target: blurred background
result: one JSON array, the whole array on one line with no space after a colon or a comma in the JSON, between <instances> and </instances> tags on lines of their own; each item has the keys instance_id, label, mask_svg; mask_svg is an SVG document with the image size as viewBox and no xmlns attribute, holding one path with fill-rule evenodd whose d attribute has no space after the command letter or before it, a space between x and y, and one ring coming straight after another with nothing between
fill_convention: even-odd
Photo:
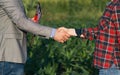
<instances>
[{"instance_id":1,"label":"blurred background","mask_svg":"<svg viewBox=\"0 0 120 75\"><path fill-rule=\"evenodd\" d=\"M98 70L94 68L92 64L94 48L94 40L87 43L87 40L79 39L81 38L72 37L66 42L63 44L57 42L52 39L45 39L41 38L38 36L33 37L33 35L29 33L28 33L27 37L28 41L28 58L27 62L25 66L25 75L98 75ZM26 13L29 18L31 18L35 15L36 7L37 2L40 2L42 10L42 16L39 22L41 25L53 27L57 28L62 26L70 28L81 28L96 27L99 21L99 19L102 15L106 6L106 4L111 0L23 0L24 5L25 7Z\"/></svg>"}]
</instances>

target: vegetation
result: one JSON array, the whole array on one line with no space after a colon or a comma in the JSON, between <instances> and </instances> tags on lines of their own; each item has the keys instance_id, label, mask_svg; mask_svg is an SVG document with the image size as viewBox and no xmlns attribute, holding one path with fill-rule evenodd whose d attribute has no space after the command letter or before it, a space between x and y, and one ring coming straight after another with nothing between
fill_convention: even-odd
<instances>
[{"instance_id":1,"label":"vegetation","mask_svg":"<svg viewBox=\"0 0 120 75\"><path fill-rule=\"evenodd\" d=\"M98 70L93 67L92 64L93 55L94 49L94 41L90 41L89 44L85 44L87 43L87 40L79 39L81 38L72 37L66 42L63 44L57 42L52 39L45 39L38 37L40 36L35 36L34 39L32 34L28 33L28 60L25 66L25 75L98 75ZM35 13L35 6L37 1L39 1L41 3L42 11L42 16L40 22L41 25L43 25L57 28L63 26L70 28L82 28L95 27L97 24L99 20L99 19L103 12L107 2L111 0L108 0L65 0L23 0L27 15L27 16L31 18Z\"/></svg>"}]
</instances>

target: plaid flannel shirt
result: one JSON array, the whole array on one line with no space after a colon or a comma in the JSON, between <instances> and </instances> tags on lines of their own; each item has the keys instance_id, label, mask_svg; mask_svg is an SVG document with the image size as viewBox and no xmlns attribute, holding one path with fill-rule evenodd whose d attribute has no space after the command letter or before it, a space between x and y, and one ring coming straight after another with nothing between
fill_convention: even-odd
<instances>
[{"instance_id":1,"label":"plaid flannel shirt","mask_svg":"<svg viewBox=\"0 0 120 75\"><path fill-rule=\"evenodd\" d=\"M112 67L110 66L114 63L116 66L116 67L120 69L120 48L119 50L120 44L119 46L120 42L120 1L118 0L114 0L112 1L107 5L102 17L100 19L98 26L94 28L88 28L80 29L83 31L80 33L84 35L86 39L93 40L95 40L95 43L96 47L95 45L94 57L93 62L95 67L99 69L106 68L106 69L110 67Z\"/></svg>"}]
</instances>

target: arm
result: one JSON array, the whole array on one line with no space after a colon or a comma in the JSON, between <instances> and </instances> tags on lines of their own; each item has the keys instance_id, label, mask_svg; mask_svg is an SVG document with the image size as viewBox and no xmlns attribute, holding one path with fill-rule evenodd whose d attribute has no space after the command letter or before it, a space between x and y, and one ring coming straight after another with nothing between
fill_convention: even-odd
<instances>
[{"instance_id":1,"label":"arm","mask_svg":"<svg viewBox=\"0 0 120 75\"><path fill-rule=\"evenodd\" d=\"M63 30L67 32L70 36L76 36L82 38L92 40L97 38L95 38L97 35L98 31L98 27L94 28L90 28L80 29L68 28L63 27L59 28L59 30Z\"/></svg>"},{"instance_id":2,"label":"arm","mask_svg":"<svg viewBox=\"0 0 120 75\"><path fill-rule=\"evenodd\" d=\"M56 29L49 27L43 26L36 23L35 23L27 18L25 13L23 5L22 0L0 0L0 7L6 12L5 15L7 15L10 19L13 24L14 22L14 26L15 25L20 29L27 32L33 33L33 34L41 36L46 38L50 38L50 37L52 38L57 41L62 43L66 41L70 35L68 34L66 33L68 32L63 31L59 31L59 27L58 29ZM51 34L54 32L54 35L51 37ZM53 30L56 30L55 33Z\"/></svg>"},{"instance_id":3,"label":"arm","mask_svg":"<svg viewBox=\"0 0 120 75\"><path fill-rule=\"evenodd\" d=\"M96 39L97 35L98 37L98 32L102 31L106 31L104 30L108 29L109 25L111 22L110 22L112 14L113 9L112 8L109 4L106 8L104 13L103 14L103 15L100 20L98 26L94 28L90 28L78 29L71 29L73 30L69 32L73 34L70 35L76 36L74 35L77 34L75 35L79 37L83 37L90 40ZM114 15L114 17L115 17L115 16ZM75 32L76 32L77 33L75 33ZM81 35L82 35L83 36L81 36Z\"/></svg>"},{"instance_id":4,"label":"arm","mask_svg":"<svg viewBox=\"0 0 120 75\"><path fill-rule=\"evenodd\" d=\"M49 38L52 30L54 28L39 25L39 24L33 22L26 17L26 16L22 2L22 0L0 0L0 7L2 7L2 8L6 13L11 20L19 29L32 33L36 35L43 36L47 38Z\"/></svg>"},{"instance_id":5,"label":"arm","mask_svg":"<svg viewBox=\"0 0 120 75\"><path fill-rule=\"evenodd\" d=\"M75 29L75 31L76 32L78 37L81 37L84 36L83 38L85 38L85 39L93 40L96 39L97 36L97 33L98 33L98 27L95 27L95 28L84 28L84 29ZM79 32L81 33L79 34ZM81 31L81 32L80 31Z\"/></svg>"},{"instance_id":6,"label":"arm","mask_svg":"<svg viewBox=\"0 0 120 75\"><path fill-rule=\"evenodd\" d=\"M101 18L100 19L98 26L94 28L87 28L83 29L83 33L85 37L86 35L86 38L92 40L92 39L96 39L96 37L100 35L98 34L104 31L106 32L106 30L108 30L113 21L112 16L114 8L115 7L111 4L113 3L111 3L107 5L105 10Z\"/></svg>"},{"instance_id":7,"label":"arm","mask_svg":"<svg viewBox=\"0 0 120 75\"><path fill-rule=\"evenodd\" d=\"M70 35L79 37L91 40L95 39L96 35L97 37L98 28L96 27L97 28L92 28L78 29L68 29L68 32Z\"/></svg>"}]
</instances>

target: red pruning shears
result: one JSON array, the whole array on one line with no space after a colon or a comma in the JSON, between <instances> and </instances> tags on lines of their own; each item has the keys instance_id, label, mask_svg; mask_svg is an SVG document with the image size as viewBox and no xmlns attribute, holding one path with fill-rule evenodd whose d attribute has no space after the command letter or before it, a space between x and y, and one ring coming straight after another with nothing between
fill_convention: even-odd
<instances>
[{"instance_id":1,"label":"red pruning shears","mask_svg":"<svg viewBox=\"0 0 120 75\"><path fill-rule=\"evenodd\" d=\"M38 23L40 21L41 15L41 7L39 2L38 2L35 15L34 16L32 19L33 22Z\"/></svg>"},{"instance_id":2,"label":"red pruning shears","mask_svg":"<svg viewBox=\"0 0 120 75\"><path fill-rule=\"evenodd\" d=\"M39 2L38 1L36 12L34 16L31 20L36 23L39 23L41 16L41 7ZM32 47L32 43L34 42L35 35L33 35L32 40L30 42L30 47Z\"/></svg>"}]
</instances>

